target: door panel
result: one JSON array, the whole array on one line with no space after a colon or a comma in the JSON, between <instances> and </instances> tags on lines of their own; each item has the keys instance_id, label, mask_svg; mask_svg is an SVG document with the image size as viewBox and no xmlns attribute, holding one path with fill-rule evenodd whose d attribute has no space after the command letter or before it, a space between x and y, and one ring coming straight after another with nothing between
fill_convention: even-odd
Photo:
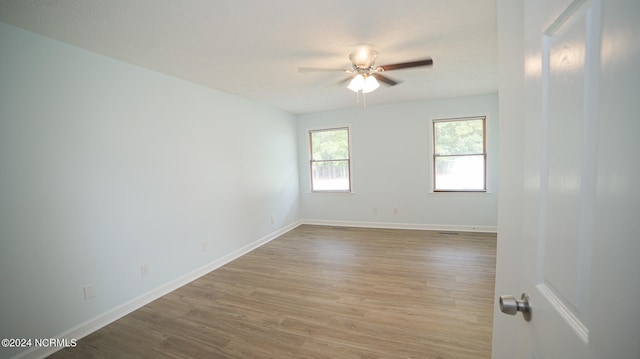
<instances>
[{"instance_id":1,"label":"door panel","mask_svg":"<svg viewBox=\"0 0 640 359\"><path fill-rule=\"evenodd\" d=\"M578 1L570 4L542 34L542 97L541 140L542 150L541 173L541 213L537 285L540 294L584 343L588 343L587 302L591 256L595 167L595 135L597 126L594 102L587 100L597 94L599 34L600 7L596 1Z\"/></svg>"}]
</instances>

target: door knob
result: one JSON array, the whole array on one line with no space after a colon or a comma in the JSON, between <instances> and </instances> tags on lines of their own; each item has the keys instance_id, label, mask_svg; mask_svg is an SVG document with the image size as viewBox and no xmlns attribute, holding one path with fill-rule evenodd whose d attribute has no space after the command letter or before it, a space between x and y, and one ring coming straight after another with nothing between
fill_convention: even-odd
<instances>
[{"instance_id":1,"label":"door knob","mask_svg":"<svg viewBox=\"0 0 640 359\"><path fill-rule=\"evenodd\" d=\"M503 313L511 315L516 315L518 311L522 313L525 320L528 321L531 319L531 307L529 301L529 297L527 294L523 293L520 300L517 300L514 296L508 295L504 295L500 296L499 300L500 308Z\"/></svg>"}]
</instances>

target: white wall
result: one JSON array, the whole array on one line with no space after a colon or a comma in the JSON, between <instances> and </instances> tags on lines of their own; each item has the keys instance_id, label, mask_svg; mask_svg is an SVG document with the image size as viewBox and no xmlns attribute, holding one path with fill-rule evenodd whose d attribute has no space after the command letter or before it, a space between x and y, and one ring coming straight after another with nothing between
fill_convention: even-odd
<instances>
[{"instance_id":1,"label":"white wall","mask_svg":"<svg viewBox=\"0 0 640 359\"><path fill-rule=\"evenodd\" d=\"M0 338L48 338L81 326L150 292L229 255L298 221L298 190L295 117L291 114L108 58L0 23ZM97 297L84 301L83 285L94 283ZM145 263L150 265L151 275L143 278L139 267ZM0 349L0 358L18 353L14 350ZM209 251L202 252L202 241L209 241Z\"/></svg>"},{"instance_id":2,"label":"white wall","mask_svg":"<svg viewBox=\"0 0 640 359\"><path fill-rule=\"evenodd\" d=\"M342 110L300 115L298 119L298 157L300 185L300 217L308 222L407 228L474 230L495 231L497 226L498 154L498 106L497 93L479 96L375 106L373 95L367 99L368 107L364 108L354 103L353 108ZM470 116L487 115L488 165L488 187L490 194L463 194L431 193L431 145L430 128L432 119ZM327 128L344 125L351 125L352 182L354 193L310 193L309 176L308 129ZM398 215L393 215L393 208L398 208Z\"/></svg>"}]
</instances>

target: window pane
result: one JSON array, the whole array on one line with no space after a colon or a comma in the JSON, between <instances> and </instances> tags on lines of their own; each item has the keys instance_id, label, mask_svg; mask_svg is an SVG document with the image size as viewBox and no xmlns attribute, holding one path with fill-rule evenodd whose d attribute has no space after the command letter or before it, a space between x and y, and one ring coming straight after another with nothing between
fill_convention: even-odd
<instances>
[{"instance_id":1,"label":"window pane","mask_svg":"<svg viewBox=\"0 0 640 359\"><path fill-rule=\"evenodd\" d=\"M447 157L437 157L435 160L435 190L485 190L485 173L484 154L477 156Z\"/></svg>"},{"instance_id":2,"label":"window pane","mask_svg":"<svg viewBox=\"0 0 640 359\"><path fill-rule=\"evenodd\" d=\"M349 165L348 161L327 161L325 162L316 162L312 163L312 190L315 191L331 190L340 191L350 191L349 174Z\"/></svg>"},{"instance_id":3,"label":"window pane","mask_svg":"<svg viewBox=\"0 0 640 359\"><path fill-rule=\"evenodd\" d=\"M348 129L339 129L335 130L317 131L311 132L312 160L316 161L321 160L343 160L349 158L348 141Z\"/></svg>"},{"instance_id":4,"label":"window pane","mask_svg":"<svg viewBox=\"0 0 640 359\"><path fill-rule=\"evenodd\" d=\"M484 154L484 142L483 138L484 134L483 127L484 119L473 119L471 120L461 120L434 122L435 140L435 154L440 155L480 154Z\"/></svg>"}]
</instances>

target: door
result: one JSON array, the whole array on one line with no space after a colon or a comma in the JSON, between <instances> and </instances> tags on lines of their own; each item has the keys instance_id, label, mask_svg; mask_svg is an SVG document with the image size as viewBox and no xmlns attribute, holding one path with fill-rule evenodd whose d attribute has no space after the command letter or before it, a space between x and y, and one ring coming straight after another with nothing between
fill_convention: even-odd
<instances>
[{"instance_id":1,"label":"door","mask_svg":"<svg viewBox=\"0 0 640 359\"><path fill-rule=\"evenodd\" d=\"M521 246L498 250L498 271L496 288L504 291L507 276L499 271L519 271L519 283L510 294L520 297L520 292L528 293L531 307L530 322L519 315L510 318L513 331L518 333L512 358L554 359L559 358L640 358L640 311L635 309L640 297L640 0L524 0L524 79L521 116L524 130L522 175L500 180L521 181L522 199L506 203L514 208L500 209L521 222ZM499 263L510 263L506 256L520 257L521 268L501 268ZM500 336L494 339L494 357L505 356ZM505 330L496 330L493 335L499 335Z\"/></svg>"}]
</instances>

